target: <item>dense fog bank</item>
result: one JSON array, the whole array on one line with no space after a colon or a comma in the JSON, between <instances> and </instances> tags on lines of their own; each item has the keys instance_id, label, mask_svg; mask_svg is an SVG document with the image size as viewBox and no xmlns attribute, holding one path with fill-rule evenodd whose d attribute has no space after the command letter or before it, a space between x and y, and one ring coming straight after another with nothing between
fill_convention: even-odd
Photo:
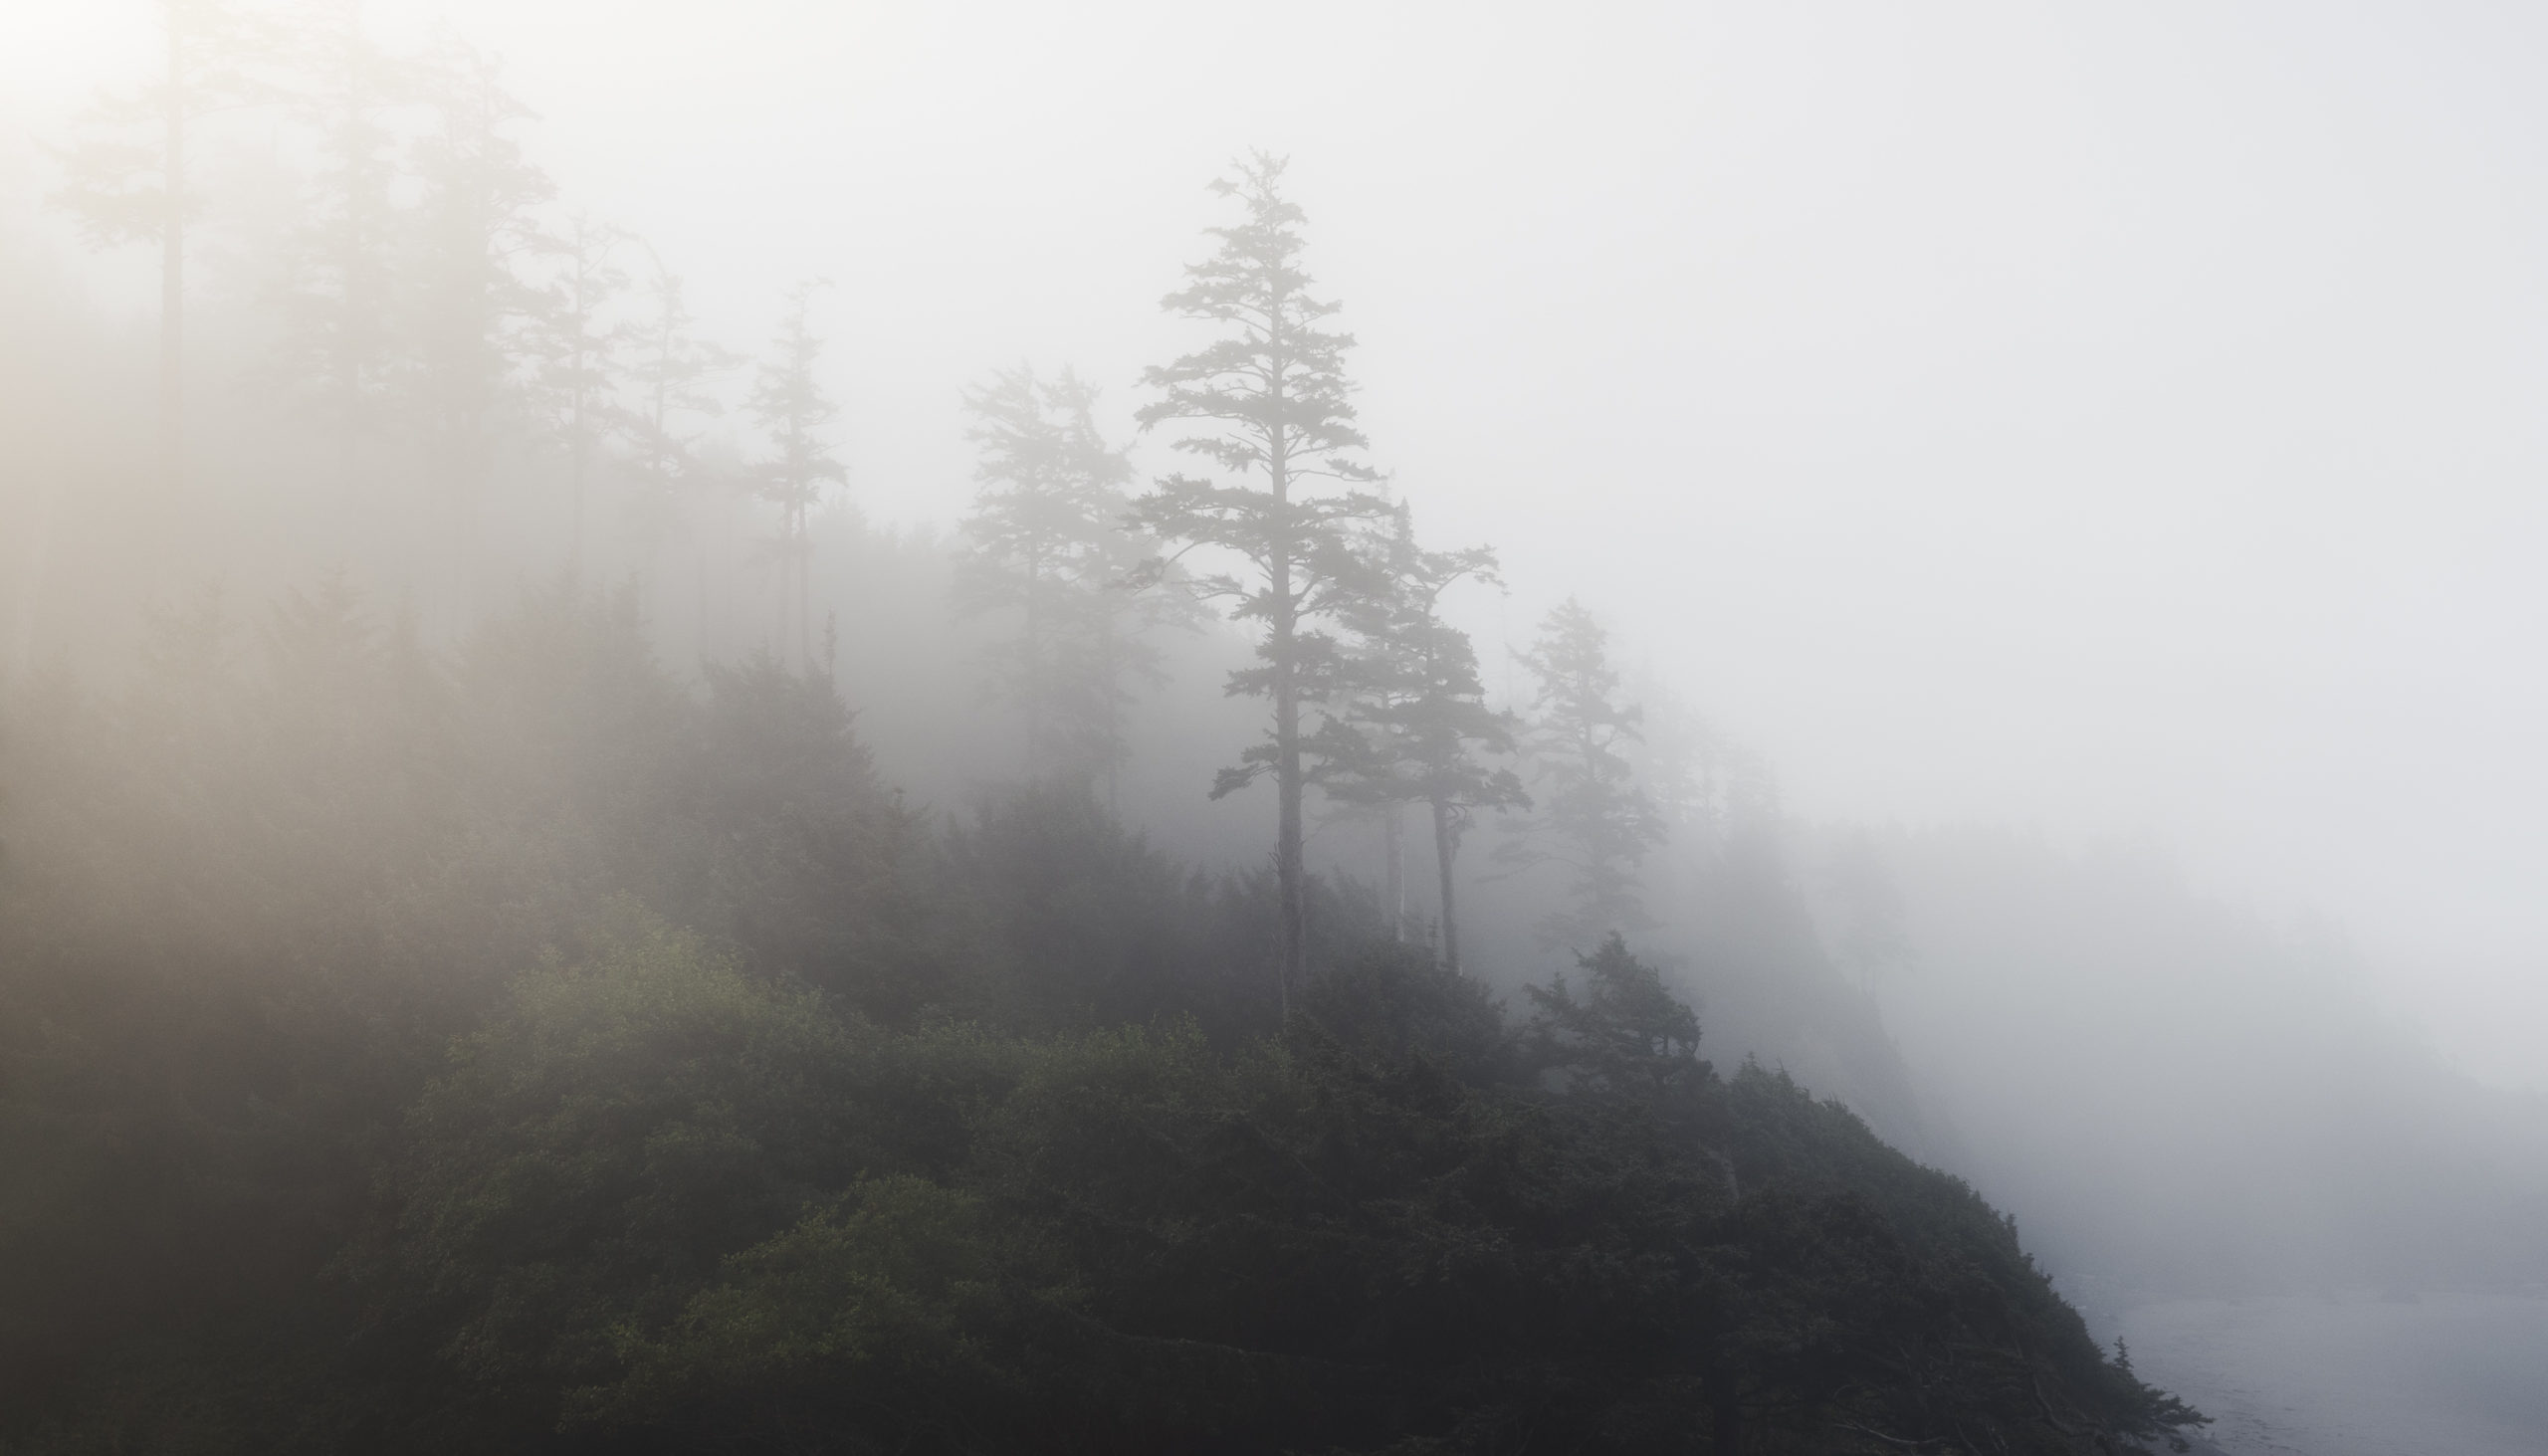
<instances>
[{"instance_id":1,"label":"dense fog bank","mask_svg":"<svg viewBox=\"0 0 2548 1456\"><path fill-rule=\"evenodd\" d=\"M1621 515L1618 551L1545 552L1468 536L1473 479L1398 440L1351 300L1324 284L1337 226L1302 202L1320 158L1243 147L1205 168L1138 290L1082 279L1092 334L1156 343L1124 369L990 351L953 370L859 332L885 291L984 332L997 312L964 287L690 259L584 211L500 58L457 33L384 40L358 7L183 0L159 9L166 75L71 116L0 212L0 1450L1164 1450L2096 1451L2185 1438L2203 1419L2103 1339L2149 1300L2534 1291L2548 1285L2548 1097L2481 1086L2430 1048L2336 932L2295 936L2143 854L1980 827L1876 827L1796 808L1737 689L1687 672L1701 636L1778 633L1740 613L1622 612L1617 570L1672 521ZM702 320L700 297L758 299L748 334ZM1578 507L1578 482L1552 476L1519 530Z\"/></svg>"},{"instance_id":2,"label":"dense fog bank","mask_svg":"<svg viewBox=\"0 0 2548 1456\"><path fill-rule=\"evenodd\" d=\"M1962 1136L1955 1164L2004 1196L2055 1266L2101 1296L2537 1286L2548 1279L2548 1100L2483 1085L2448 1066L2416 1029L2376 998L2370 973L2334 933L2282 930L2190 884L2166 858L2146 848L2066 850L2009 831L1894 831L1849 837L1878 860L1896 891L1906 955L1884 969L1875 991L1928 1104Z\"/></svg>"}]
</instances>

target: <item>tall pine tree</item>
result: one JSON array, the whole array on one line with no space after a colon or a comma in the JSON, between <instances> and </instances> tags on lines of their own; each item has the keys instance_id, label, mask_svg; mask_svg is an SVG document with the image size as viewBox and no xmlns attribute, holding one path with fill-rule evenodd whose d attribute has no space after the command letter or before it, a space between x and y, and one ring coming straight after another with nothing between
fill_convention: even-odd
<instances>
[{"instance_id":1,"label":"tall pine tree","mask_svg":"<svg viewBox=\"0 0 2548 1456\"><path fill-rule=\"evenodd\" d=\"M1545 619L1536 643L1521 659L1538 681L1527 739L1541 811L1526 833L1497 847L1499 860L1517 868L1552 862L1568 870L1567 905L1546 920L1539 931L1544 943L1580 948L1597 944L1607 935L1649 927L1639 892L1638 872L1646 853L1664 839L1663 823L1650 798L1636 782L1623 748L1639 739L1640 709L1616 703L1620 677L1609 661L1607 633L1593 615L1571 596Z\"/></svg>"},{"instance_id":2,"label":"tall pine tree","mask_svg":"<svg viewBox=\"0 0 2548 1456\"><path fill-rule=\"evenodd\" d=\"M318 416L334 439L339 490L357 490L366 482L366 446L385 428L382 405L399 355L396 294L401 272L396 250L402 221L395 197L400 172L389 112L417 92L418 74L382 52L365 32L355 0L335 0L299 39L300 74L294 105L311 134L316 160L300 220L290 233L278 306L283 322L276 348L283 384Z\"/></svg>"},{"instance_id":3,"label":"tall pine tree","mask_svg":"<svg viewBox=\"0 0 2548 1456\"><path fill-rule=\"evenodd\" d=\"M699 336L685 301L683 284L641 240L649 265L641 312L628 326L625 400L612 416L622 451L617 464L634 490L629 504L640 539L650 552L660 550L687 509L714 495L725 508L729 535L741 486L730 473L711 470L699 451L703 421L721 415L725 407L709 384L716 376L742 365L743 357ZM702 661L711 656L711 613L709 597L709 530L702 523L691 532L694 576L694 648Z\"/></svg>"},{"instance_id":4,"label":"tall pine tree","mask_svg":"<svg viewBox=\"0 0 2548 1456\"><path fill-rule=\"evenodd\" d=\"M750 413L768 434L773 449L755 474L758 495L779 511L778 534L773 544L780 571L780 616L782 637L792 624L800 672L811 672L813 662L810 625L811 514L822 502L826 488L846 485L847 470L834 454L826 434L840 411L816 378L823 342L810 328L811 300L825 281L800 282L787 296L788 310L769 355L763 361L749 403Z\"/></svg>"},{"instance_id":5,"label":"tall pine tree","mask_svg":"<svg viewBox=\"0 0 2548 1456\"><path fill-rule=\"evenodd\" d=\"M1027 775L1078 782L1104 776L1110 787L1125 752L1123 713L1134 679L1158 679L1157 651L1141 640L1140 629L1159 617L1166 595L1137 589L1128 577L1151 552L1153 543L1123 528L1133 471L1125 449L1107 444L1093 421L1096 391L1067 367L1050 382L1022 366L1000 372L964 394L981 488L961 527L967 543L956 580L958 609L970 615L996 611L1014 617L1015 634L993 645L990 654L996 692L1016 708L1024 725Z\"/></svg>"},{"instance_id":6,"label":"tall pine tree","mask_svg":"<svg viewBox=\"0 0 2548 1456\"><path fill-rule=\"evenodd\" d=\"M1266 697L1272 710L1268 735L1215 781L1215 797L1270 772L1278 795L1276 864L1280 912L1280 992L1288 1012L1290 990L1305 973L1307 939L1302 710L1310 660L1329 646L1311 624L1336 606L1341 586L1359 568L1348 536L1353 523L1384 516L1387 503L1356 487L1378 478L1355 454L1369 446L1357 423L1343 358L1354 337L1323 325L1339 305L1313 298L1302 264L1304 213L1279 190L1285 161L1257 151L1212 185L1216 193L1240 201L1245 217L1235 225L1206 231L1220 243L1212 257L1188 267L1188 285L1162 302L1169 312L1218 325L1221 335L1205 348L1144 372L1157 397L1137 413L1144 431L1175 421L1202 427L1171 444L1219 468L1220 480L1178 474L1163 479L1135 505L1135 520L1164 539L1236 556L1240 568L1198 577L1201 594L1227 602L1232 617L1262 627L1258 667L1233 673L1228 691Z\"/></svg>"},{"instance_id":7,"label":"tall pine tree","mask_svg":"<svg viewBox=\"0 0 2548 1456\"><path fill-rule=\"evenodd\" d=\"M1422 803L1429 813L1438 883L1440 951L1447 969L1459 970L1455 864L1460 843L1475 812L1528 806L1529 797L1512 769L1488 764L1484 757L1514 752L1516 720L1487 706L1472 642L1441 616L1441 596L1461 579L1496 583L1496 559L1489 548L1429 552L1416 545L1409 510L1403 504L1373 542L1361 588L1340 613L1353 649L1336 664L1337 701L1310 743L1321 788L1339 802L1372 806L1383 815L1386 857L1385 894L1404 920L1400 809Z\"/></svg>"},{"instance_id":8,"label":"tall pine tree","mask_svg":"<svg viewBox=\"0 0 2548 1456\"><path fill-rule=\"evenodd\" d=\"M684 285L641 240L649 262L641 312L628 325L623 376L627 397L612 417L624 454L619 466L635 484L641 528L650 540L672 527L683 499L700 483L704 469L696 451L701 431L695 422L722 415L725 406L709 386L711 379L743 363L743 357L694 333L696 321L687 307Z\"/></svg>"},{"instance_id":9,"label":"tall pine tree","mask_svg":"<svg viewBox=\"0 0 2548 1456\"><path fill-rule=\"evenodd\" d=\"M416 347L410 385L431 490L443 500L451 521L457 607L464 616L476 609L480 515L493 476L498 438L519 419L527 327L538 311L538 295L523 271L543 243L532 211L555 195L552 180L525 156L511 129L531 114L503 85L495 59L452 38L422 72L436 122L415 148L423 196L414 216L416 249L409 300Z\"/></svg>"},{"instance_id":10,"label":"tall pine tree","mask_svg":"<svg viewBox=\"0 0 2548 1456\"><path fill-rule=\"evenodd\" d=\"M161 295L158 396L161 483L172 493L182 488L184 471L184 339L186 229L198 205L189 187L188 141L200 116L276 95L255 73L273 59L274 37L256 18L226 0L160 0L162 70L159 82L131 95L102 95L77 121L73 142L61 152L65 181L52 200L75 216L85 240L98 248L141 241L159 246Z\"/></svg>"},{"instance_id":11,"label":"tall pine tree","mask_svg":"<svg viewBox=\"0 0 2548 1456\"><path fill-rule=\"evenodd\" d=\"M619 229L578 215L544 245L554 264L534 313L534 387L550 428L567 451L571 500L569 564L579 571L583 559L588 486L594 449L603 434L624 369L628 332L610 318L612 303L629 288L629 277L612 259L627 238Z\"/></svg>"}]
</instances>

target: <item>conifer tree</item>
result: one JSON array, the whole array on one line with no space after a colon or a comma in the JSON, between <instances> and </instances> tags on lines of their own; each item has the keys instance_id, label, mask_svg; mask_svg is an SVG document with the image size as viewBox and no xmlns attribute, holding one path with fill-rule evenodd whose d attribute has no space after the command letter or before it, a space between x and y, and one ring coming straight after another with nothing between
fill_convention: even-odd
<instances>
[{"instance_id":1,"label":"conifer tree","mask_svg":"<svg viewBox=\"0 0 2548 1456\"><path fill-rule=\"evenodd\" d=\"M684 508L714 493L726 507L730 524L740 488L733 472L712 469L700 453L701 421L722 415L725 407L709 384L716 376L741 365L743 357L696 335L681 281L641 240L650 267L641 313L628 325L625 402L611 415L623 452L617 463L635 489L630 505L641 540L654 550L672 530ZM705 659L710 641L708 531L693 530L696 646Z\"/></svg>"},{"instance_id":2,"label":"conifer tree","mask_svg":"<svg viewBox=\"0 0 2548 1456\"><path fill-rule=\"evenodd\" d=\"M415 90L409 70L387 56L365 35L354 0L336 0L319 26L301 34L294 107L311 133L318 160L299 223L289 235L279 311L286 321L277 347L287 388L303 394L334 435L342 489L360 484L364 444L382 430L381 405L396 361L399 331L393 315L400 271L395 249L402 220L393 196L399 171L387 112Z\"/></svg>"},{"instance_id":3,"label":"conifer tree","mask_svg":"<svg viewBox=\"0 0 2548 1456\"><path fill-rule=\"evenodd\" d=\"M1664 839L1661 817L1634 777L1623 747L1638 740L1641 711L1615 702L1620 677L1608 660L1607 634L1592 613L1571 597L1545 619L1536 643L1520 659L1538 680L1527 740L1542 812L1527 834L1498 846L1498 859L1517 868L1553 862L1569 870L1568 906L1545 920L1540 936L1548 945L1594 944L1609 934L1648 927L1638 890L1637 872L1647 852Z\"/></svg>"},{"instance_id":4,"label":"conifer tree","mask_svg":"<svg viewBox=\"0 0 2548 1456\"><path fill-rule=\"evenodd\" d=\"M704 468L697 454L699 430L684 427L689 421L723 415L724 406L708 383L719 374L740 366L743 357L693 333L696 320L687 308L684 285L643 242L650 266L642 313L626 328L627 358L623 375L629 398L613 415L613 424L626 452L620 466L638 486L637 508L650 537L668 526L682 497L701 480Z\"/></svg>"},{"instance_id":5,"label":"conifer tree","mask_svg":"<svg viewBox=\"0 0 2548 1456\"><path fill-rule=\"evenodd\" d=\"M159 0L163 62L159 82L133 95L101 95L76 123L76 136L62 154L66 181L52 200L76 216L84 239L94 248L154 241L162 252L158 397L160 473L163 485L173 493L183 484L183 359L186 230L199 202L188 186L188 138L195 119L269 96L271 87L251 74L270 49L271 38L252 18L225 0Z\"/></svg>"},{"instance_id":6,"label":"conifer tree","mask_svg":"<svg viewBox=\"0 0 2548 1456\"><path fill-rule=\"evenodd\" d=\"M570 563L579 569L583 554L590 456L621 378L627 333L609 320L610 305L628 288L629 276L613 262L613 254L627 239L620 230L579 215L545 245L556 266L541 295L535 319L535 384L551 425L567 450L571 496Z\"/></svg>"},{"instance_id":7,"label":"conifer tree","mask_svg":"<svg viewBox=\"0 0 2548 1456\"><path fill-rule=\"evenodd\" d=\"M782 633L793 622L800 671L811 671L810 582L811 552L809 515L821 502L826 488L846 485L847 473L824 436L840 411L815 377L823 344L810 328L811 299L826 281L808 279L788 292L788 310L769 356L763 361L749 404L754 419L768 432L774 453L761 463L754 479L758 495L779 510L779 530L773 545L780 570L780 609Z\"/></svg>"},{"instance_id":8,"label":"conifer tree","mask_svg":"<svg viewBox=\"0 0 2548 1456\"><path fill-rule=\"evenodd\" d=\"M1528 806L1529 797L1512 769L1489 766L1480 755L1513 753L1516 720L1488 707L1469 636L1441 618L1441 595L1461 579L1497 582L1495 555L1488 547L1426 552L1415 543L1410 512L1401 504L1384 530L1375 535L1361 589L1340 614L1354 647L1337 665L1337 704L1310 742L1321 789L1341 802L1374 806L1383 814L1387 857L1385 894L1392 907L1403 903L1399 807L1421 803L1429 811L1438 880L1440 951L1447 969L1460 969L1454 869L1460 842L1475 812Z\"/></svg>"},{"instance_id":9,"label":"conifer tree","mask_svg":"<svg viewBox=\"0 0 2548 1456\"><path fill-rule=\"evenodd\" d=\"M1128 679L1158 679L1157 652L1140 639L1140 628L1160 618L1166 594L1135 590L1128 577L1150 553L1150 542L1122 528L1133 471L1125 448L1106 444L1093 419L1097 391L1067 368L1049 382L1022 366L1000 371L964 395L981 488L961 527L969 545L957 575L957 607L968 615L992 611L1015 614L1016 633L991 649L996 691L1016 707L1025 724L1027 776L1086 781L1102 774L1110 784L1125 752L1122 713L1131 696Z\"/></svg>"},{"instance_id":10,"label":"conifer tree","mask_svg":"<svg viewBox=\"0 0 2548 1456\"><path fill-rule=\"evenodd\" d=\"M1258 667L1233 674L1227 691L1265 697L1272 709L1268 736L1216 779L1216 797L1270 772L1278 793L1276 866L1280 911L1280 989L1285 1001L1305 970L1307 940L1302 711L1313 659L1331 646L1313 624L1336 605L1342 585L1359 569L1348 535L1353 523L1385 515L1386 503L1358 487L1378 478L1355 454L1369 446L1356 421L1344 359L1353 335L1322 326L1339 306L1312 298L1302 265L1304 213L1280 193L1285 161L1257 151L1212 186L1217 194L1238 199L1246 214L1236 225L1206 231L1220 242L1213 256L1188 268L1189 285L1163 300L1168 312L1220 325L1223 333L1205 348L1145 371L1145 384L1159 392L1136 416L1145 431L1179 420L1203 427L1171 444L1217 467L1230 483L1179 474L1163 479L1135 505L1135 520L1164 539L1235 555L1244 568L1198 577L1201 594L1227 602L1232 617L1262 627ZM1312 490L1322 480L1342 489Z\"/></svg>"},{"instance_id":11,"label":"conifer tree","mask_svg":"<svg viewBox=\"0 0 2548 1456\"><path fill-rule=\"evenodd\" d=\"M413 313L416 348L411 383L430 486L443 500L452 520L460 602L465 610L473 597L479 505L491 479L498 432L519 400L518 375L538 298L522 272L542 241L531 210L554 196L547 174L527 159L509 129L531 113L503 87L495 59L451 39L423 73L436 122L417 147L417 170L425 192L416 214Z\"/></svg>"}]
</instances>

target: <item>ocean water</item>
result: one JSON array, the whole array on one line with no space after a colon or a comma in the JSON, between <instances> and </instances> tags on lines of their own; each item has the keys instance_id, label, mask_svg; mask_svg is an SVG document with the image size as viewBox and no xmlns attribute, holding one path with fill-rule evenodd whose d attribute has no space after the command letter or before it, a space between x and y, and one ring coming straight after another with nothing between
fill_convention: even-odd
<instances>
[{"instance_id":1,"label":"ocean water","mask_svg":"<svg viewBox=\"0 0 2548 1456\"><path fill-rule=\"evenodd\" d=\"M2145 1379L2175 1392L2216 1419L2204 1437L2227 1456L2548 1456L2548 1294L2442 1294L2397 1297L2362 1293L2336 1296L2143 1302L2099 1323L2128 1342L2135 1367Z\"/></svg>"}]
</instances>

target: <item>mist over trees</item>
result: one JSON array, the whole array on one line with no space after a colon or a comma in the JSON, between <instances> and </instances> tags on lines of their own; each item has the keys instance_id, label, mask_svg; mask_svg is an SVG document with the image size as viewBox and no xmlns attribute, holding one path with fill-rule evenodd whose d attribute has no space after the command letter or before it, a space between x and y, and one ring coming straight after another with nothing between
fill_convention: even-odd
<instances>
[{"instance_id":1,"label":"mist over trees","mask_svg":"<svg viewBox=\"0 0 2548 1456\"><path fill-rule=\"evenodd\" d=\"M855 281L770 288L759 350L708 336L679 261L576 201L536 160L534 111L462 37L393 56L346 3L291 13L189 0L167 6L163 90L101 105L63 149L61 205L96 246L158 248L166 287L154 338L119 338L32 240L0 234L0 408L8 412L0 745L0 1450L1457 1451L2094 1450L2179 1440L2203 1419L2105 1348L1969 1172L2008 1166L1952 1108L1961 1031L1903 1009L1952 920L1924 846L1829 837L1783 815L1767 765L1630 663L1625 625L1569 596L1518 645L1471 635L1500 556L1420 531L1447 493L1365 436L1342 306L1317 287L1311 222L1284 157L1251 151L1211 183L1199 257L1159 305L1194 341L1132 381L1023 361L949 380L975 472L946 486L954 532L891 528L859 510L877 418L837 383ZM2420 1278L2429 1208L2340 1252ZM2077 1207L2009 1177L2061 1222L2065 1277L2103 1251ZM2513 1197L2484 1223L2486 1270L2532 1258Z\"/></svg>"},{"instance_id":2,"label":"mist over trees","mask_svg":"<svg viewBox=\"0 0 2548 1456\"><path fill-rule=\"evenodd\" d=\"M1620 677L1609 661L1607 633L1592 613L1571 597L1550 613L1532 647L1520 659L1536 680L1528 730L1533 770L1544 808L1522 836L1499 845L1499 859L1519 867L1554 862L1566 870L1568 904L1544 921L1539 936L1547 945L1580 944L1614 933L1652 929L1637 887L1637 872L1649 849L1663 841L1666 830L1622 750L1640 739L1641 708L1616 702Z\"/></svg>"},{"instance_id":3,"label":"mist over trees","mask_svg":"<svg viewBox=\"0 0 2548 1456\"><path fill-rule=\"evenodd\" d=\"M1159 394L1136 414L1146 432L1171 420L1203 422L1202 431L1181 435L1170 444L1244 480L1262 474L1264 486L1232 485L1180 474L1165 477L1137 503L1133 520L1168 541L1231 552L1246 570L1205 573L1196 582L1203 595L1228 602L1232 618L1262 627L1258 666L1232 673L1229 690L1269 700L1270 732L1216 779L1215 796L1234 791L1262 774L1274 778L1277 809L1275 864L1280 899L1283 994L1307 973L1303 699L1316 693L1319 661L1333 650L1332 638L1315 624L1338 609L1362 564L1352 548L1351 527L1386 515L1380 495L1353 487L1378 482L1379 472L1356 456L1370 444L1358 429L1343 359L1354 338L1319 325L1340 307L1311 298L1301 262L1303 212L1279 192L1285 161L1257 152L1212 188L1246 208L1242 224L1209 230L1221 243L1214 256L1188 268L1189 286L1164 300L1162 307L1226 330L1206 348L1146 371L1144 383Z\"/></svg>"},{"instance_id":4,"label":"mist over trees","mask_svg":"<svg viewBox=\"0 0 2548 1456\"><path fill-rule=\"evenodd\" d=\"M1458 848L1476 812L1527 808L1530 801L1513 769L1500 763L1516 751L1513 715L1488 707L1470 638L1441 618L1443 593L1462 580L1498 585L1494 553L1485 547L1430 552L1416 545L1410 509L1402 503L1367 543L1354 589L1338 613L1348 644L1328 668L1333 681L1326 714L1310 741L1314 781L1334 803L1378 812L1382 822L1381 902L1401 938L1407 931L1403 811L1419 805L1429 817L1438 895L1433 929L1445 969L1460 970L1456 902Z\"/></svg>"},{"instance_id":5,"label":"mist over trees","mask_svg":"<svg viewBox=\"0 0 2548 1456\"><path fill-rule=\"evenodd\" d=\"M1125 528L1134 472L1127 448L1105 444L1092 414L1097 391L1066 367L1050 382L1022 364L965 391L970 438L980 450L979 491L960 527L966 550L958 565L956 608L967 616L1004 613L1013 624L1010 635L984 649L993 690L1022 720L1027 779L1107 785L1110 806L1129 745L1124 718L1140 687L1162 686L1161 654L1146 633L1170 621L1191 624L1191 598L1172 586L1136 579L1153 554L1151 541Z\"/></svg>"}]
</instances>

